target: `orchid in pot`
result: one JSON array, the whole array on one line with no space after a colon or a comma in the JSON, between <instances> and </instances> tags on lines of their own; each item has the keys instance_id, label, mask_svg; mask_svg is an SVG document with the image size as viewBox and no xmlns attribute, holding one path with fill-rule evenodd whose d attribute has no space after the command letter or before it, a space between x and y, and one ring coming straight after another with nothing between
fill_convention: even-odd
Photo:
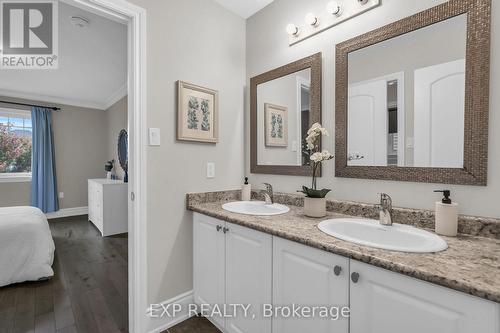
<instances>
[{"instance_id":1,"label":"orchid in pot","mask_svg":"<svg viewBox=\"0 0 500 333\"><path fill-rule=\"evenodd\" d=\"M319 145L321 136L329 136L328 131L318 123L314 123L308 131L306 139L306 148L309 154L312 170L312 178L311 187L302 186L302 190L297 191L304 193L306 196L304 200L304 211L307 216L314 217L324 217L326 214L326 195L332 190L328 189L317 189L317 172L323 162L333 159L335 157L326 150L320 151Z\"/></svg>"}]
</instances>

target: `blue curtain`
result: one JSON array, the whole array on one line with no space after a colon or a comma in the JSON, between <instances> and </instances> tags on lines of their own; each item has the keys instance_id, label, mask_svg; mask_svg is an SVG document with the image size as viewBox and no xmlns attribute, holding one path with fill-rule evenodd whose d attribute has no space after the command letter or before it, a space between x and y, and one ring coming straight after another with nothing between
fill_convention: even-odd
<instances>
[{"instance_id":1,"label":"blue curtain","mask_svg":"<svg viewBox=\"0 0 500 333\"><path fill-rule=\"evenodd\" d=\"M59 208L58 202L55 159L54 143L52 125L52 110L38 107L33 107L31 112L32 120L32 172L31 205L40 209L45 213L57 211Z\"/></svg>"}]
</instances>

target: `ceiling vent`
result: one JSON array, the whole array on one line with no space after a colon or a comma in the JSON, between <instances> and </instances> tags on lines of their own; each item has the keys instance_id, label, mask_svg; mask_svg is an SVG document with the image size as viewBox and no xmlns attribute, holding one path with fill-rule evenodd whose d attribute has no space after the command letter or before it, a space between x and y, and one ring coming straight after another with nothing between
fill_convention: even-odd
<instances>
[{"instance_id":1,"label":"ceiling vent","mask_svg":"<svg viewBox=\"0 0 500 333\"><path fill-rule=\"evenodd\" d=\"M72 16L70 19L72 25L79 28L85 28L89 26L89 21L87 18L79 16Z\"/></svg>"}]
</instances>

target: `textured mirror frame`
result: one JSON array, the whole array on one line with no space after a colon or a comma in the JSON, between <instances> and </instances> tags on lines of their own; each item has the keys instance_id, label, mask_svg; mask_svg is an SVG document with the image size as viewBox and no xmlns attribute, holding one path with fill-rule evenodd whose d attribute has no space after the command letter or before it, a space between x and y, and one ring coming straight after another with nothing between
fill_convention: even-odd
<instances>
[{"instance_id":1,"label":"textured mirror frame","mask_svg":"<svg viewBox=\"0 0 500 333\"><path fill-rule=\"evenodd\" d=\"M336 152L335 177L421 182L487 186L489 93L490 69L490 36L491 14L491 0L452 0L445 3L341 43L336 46L336 107L335 116L336 130L335 137ZM347 166L348 60L349 53L445 20L462 14L467 14L467 28L465 97L464 168L410 167L384 166Z\"/></svg>"},{"instance_id":2,"label":"textured mirror frame","mask_svg":"<svg viewBox=\"0 0 500 333\"><path fill-rule=\"evenodd\" d=\"M299 176L312 176L312 169L310 166L278 165L259 165L257 155L257 127L258 123L257 118L257 85L270 81L307 69L311 68L310 99L310 117L309 121L310 125L316 122L321 122L321 96L322 74L322 54L318 53L313 55L291 63L254 77L250 79L250 151L251 173L260 174L294 175ZM317 176L321 176L321 171L320 169Z\"/></svg>"}]
</instances>

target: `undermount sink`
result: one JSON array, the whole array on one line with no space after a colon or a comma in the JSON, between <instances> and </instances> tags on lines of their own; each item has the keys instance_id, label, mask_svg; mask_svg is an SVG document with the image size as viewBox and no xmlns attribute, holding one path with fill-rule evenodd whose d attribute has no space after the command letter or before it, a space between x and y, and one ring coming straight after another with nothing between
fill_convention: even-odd
<instances>
[{"instance_id":1,"label":"undermount sink","mask_svg":"<svg viewBox=\"0 0 500 333\"><path fill-rule=\"evenodd\" d=\"M380 225L378 221L369 219L351 218L340 218L322 221L318 226L320 230L327 234L343 240L362 245L383 249L395 251L422 253L443 251L448 247L447 243L439 236L430 232L406 225L398 224L387 226Z\"/></svg>"},{"instance_id":2,"label":"undermount sink","mask_svg":"<svg viewBox=\"0 0 500 333\"><path fill-rule=\"evenodd\" d=\"M250 215L269 216L273 215L277 215L286 213L290 210L287 206L275 203L273 204L267 204L263 201L239 201L223 204L222 209L235 213Z\"/></svg>"}]
</instances>

